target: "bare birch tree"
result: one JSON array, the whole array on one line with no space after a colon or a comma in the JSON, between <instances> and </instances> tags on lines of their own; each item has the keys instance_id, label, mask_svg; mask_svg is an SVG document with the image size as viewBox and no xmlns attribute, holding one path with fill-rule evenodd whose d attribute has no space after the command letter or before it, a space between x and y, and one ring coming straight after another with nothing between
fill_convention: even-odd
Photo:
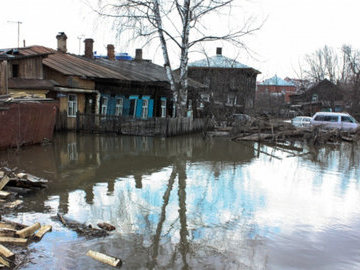
<instances>
[{"instance_id":1,"label":"bare birch tree","mask_svg":"<svg viewBox=\"0 0 360 270\"><path fill-rule=\"evenodd\" d=\"M220 40L226 41L236 45L238 47L245 47L243 41L243 37L259 29L262 25L254 26L251 19L245 21L243 25L233 30L226 28L220 33L216 33L207 27L207 22L211 19L211 15L221 16L222 20L226 20L235 4L241 0L98 0L98 7L93 9L101 16L113 18L117 26L117 31L123 31L132 32L135 38L144 38L148 42L152 42L155 38L160 44L164 61L164 65L171 89L173 93L177 116L184 116L186 112L186 107L188 88L188 70L189 50L197 44L204 42ZM169 51L171 46L174 45L180 50L179 69L179 85L175 79L171 64ZM236 21L240 21L238 17Z\"/></svg>"}]
</instances>

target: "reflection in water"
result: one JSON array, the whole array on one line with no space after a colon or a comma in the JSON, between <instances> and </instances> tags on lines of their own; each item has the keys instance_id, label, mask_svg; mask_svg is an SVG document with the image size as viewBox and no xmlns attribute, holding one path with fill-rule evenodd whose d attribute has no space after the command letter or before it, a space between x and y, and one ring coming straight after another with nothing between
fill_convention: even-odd
<instances>
[{"instance_id":1,"label":"reflection in water","mask_svg":"<svg viewBox=\"0 0 360 270\"><path fill-rule=\"evenodd\" d=\"M360 218L359 173L360 155L359 146L347 144L319 149L306 149L306 154L295 156L289 151L283 152L273 147L249 143L239 144L222 139L206 140L196 136L163 139L147 137L123 137L66 133L57 135L53 144L45 147L37 146L26 148L18 155L8 152L1 152L1 159L7 159L11 165L48 179L50 183L48 189L28 198L20 216L25 221L27 215L28 224L38 219L30 213L46 213L53 214L58 211L78 221L95 224L102 220L114 224L118 229L110 238L87 241L73 237L67 241L58 242L59 237L68 233L65 229L58 228L59 233L50 234L41 245L46 245L47 254L40 254L37 265L28 265L27 269L39 269L51 261L61 269L63 264L73 269L104 269L102 265L82 256L73 261L74 255L83 254L90 248L121 257L125 262L123 268L128 269L339 269L359 269L359 250L356 245L360 239ZM337 243L350 252L337 252Z\"/></svg>"}]
</instances>

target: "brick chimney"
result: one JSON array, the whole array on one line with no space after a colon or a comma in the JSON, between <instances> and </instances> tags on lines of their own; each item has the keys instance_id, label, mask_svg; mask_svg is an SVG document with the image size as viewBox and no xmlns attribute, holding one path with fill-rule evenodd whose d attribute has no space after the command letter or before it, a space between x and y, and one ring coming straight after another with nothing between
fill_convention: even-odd
<instances>
[{"instance_id":1,"label":"brick chimney","mask_svg":"<svg viewBox=\"0 0 360 270\"><path fill-rule=\"evenodd\" d=\"M88 38L84 40L85 46L85 57L92 59L93 59L93 46L94 40L90 38Z\"/></svg>"},{"instance_id":2,"label":"brick chimney","mask_svg":"<svg viewBox=\"0 0 360 270\"><path fill-rule=\"evenodd\" d=\"M56 35L57 41L57 50L65 53L67 52L67 48L66 43L67 37L65 33L63 32L59 32L57 36Z\"/></svg>"},{"instance_id":3,"label":"brick chimney","mask_svg":"<svg viewBox=\"0 0 360 270\"><path fill-rule=\"evenodd\" d=\"M107 47L107 55L108 59L113 61L115 60L115 56L114 45L110 44L108 44Z\"/></svg>"},{"instance_id":4,"label":"brick chimney","mask_svg":"<svg viewBox=\"0 0 360 270\"><path fill-rule=\"evenodd\" d=\"M135 60L137 61L141 61L142 59L142 49L136 49L135 54Z\"/></svg>"},{"instance_id":5,"label":"brick chimney","mask_svg":"<svg viewBox=\"0 0 360 270\"><path fill-rule=\"evenodd\" d=\"M222 54L222 47L217 47L216 50L216 55L221 56Z\"/></svg>"}]
</instances>

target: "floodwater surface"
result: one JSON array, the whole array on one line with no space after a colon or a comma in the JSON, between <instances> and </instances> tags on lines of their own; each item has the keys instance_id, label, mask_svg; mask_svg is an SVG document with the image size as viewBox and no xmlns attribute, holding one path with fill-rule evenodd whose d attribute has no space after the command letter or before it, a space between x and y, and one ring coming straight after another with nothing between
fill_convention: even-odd
<instances>
[{"instance_id":1,"label":"floodwater surface","mask_svg":"<svg viewBox=\"0 0 360 270\"><path fill-rule=\"evenodd\" d=\"M287 269L345 270L360 269L360 146L344 144L317 149L311 148L298 152L291 148L283 150L270 146L263 146L256 143L238 143L225 139L212 139L193 136L171 138L127 137L66 133L57 135L51 145L26 147L18 153L12 151L0 152L0 160L7 160L9 165L49 180L48 188L23 198L24 204L18 213L6 217L29 225L37 221L53 225L53 231L45 235L41 242L30 244L30 261L21 269L113 269L86 256L86 252L90 249L118 257L123 260L122 269ZM95 226L100 222L112 223L117 229L107 237L91 239L80 237L51 218L58 212L71 219Z\"/></svg>"}]
</instances>

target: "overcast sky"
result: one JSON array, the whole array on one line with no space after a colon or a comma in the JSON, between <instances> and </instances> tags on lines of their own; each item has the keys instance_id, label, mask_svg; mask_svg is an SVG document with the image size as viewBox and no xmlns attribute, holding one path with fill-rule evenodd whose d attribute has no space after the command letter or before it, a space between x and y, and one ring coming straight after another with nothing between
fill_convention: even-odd
<instances>
[{"instance_id":1,"label":"overcast sky","mask_svg":"<svg viewBox=\"0 0 360 270\"><path fill-rule=\"evenodd\" d=\"M336 49L340 48L342 44L349 44L360 50L360 37L358 29L360 25L360 17L358 13L360 9L360 0L297 0L251 0L246 2L242 1L244 9L250 14L258 18L258 23L267 18L261 30L246 39L246 43L253 52L250 57L246 51L235 49L229 45L218 42L207 44L206 49L209 56L214 55L216 46L222 46L224 55L236 59L244 64L251 66L261 71L260 80L268 78L276 74L283 78L287 76L294 77L298 68L299 63L305 56L322 47L326 44ZM0 48L17 47L17 24L11 21L21 21L20 32L21 47L25 38L27 45L42 45L53 48L57 46L55 35L59 32L65 32L68 37L68 50L72 53L79 53L79 37L91 38L95 39L94 50L106 54L106 44L115 44L116 52L127 52L131 55L134 55L136 44L130 45L123 40L118 40L110 25L96 19L96 15L80 0L0 0ZM144 57L162 65L161 52L145 48L143 52ZM190 62L203 57L200 53L194 53L190 55ZM80 51L83 55L83 43L80 39Z\"/></svg>"}]
</instances>

